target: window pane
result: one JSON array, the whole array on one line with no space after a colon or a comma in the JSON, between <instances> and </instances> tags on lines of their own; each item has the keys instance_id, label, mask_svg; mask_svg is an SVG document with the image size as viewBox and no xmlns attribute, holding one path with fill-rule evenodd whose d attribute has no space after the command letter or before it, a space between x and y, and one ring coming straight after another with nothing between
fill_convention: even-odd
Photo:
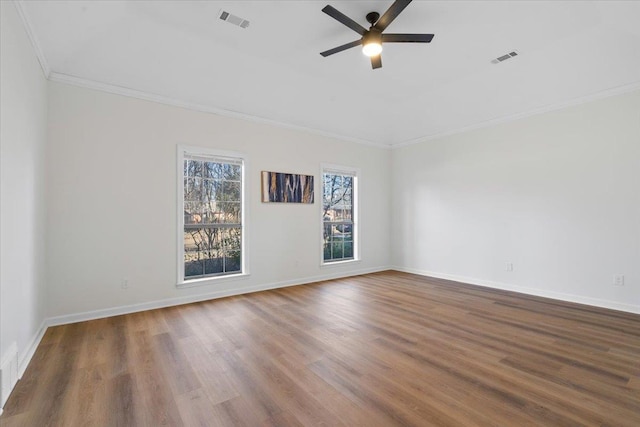
<instances>
[{"instance_id":1,"label":"window pane","mask_svg":"<svg viewBox=\"0 0 640 427\"><path fill-rule=\"evenodd\" d=\"M202 248L202 239L200 236L200 229L186 229L184 232L184 252L199 252Z\"/></svg>"},{"instance_id":2,"label":"window pane","mask_svg":"<svg viewBox=\"0 0 640 427\"><path fill-rule=\"evenodd\" d=\"M353 201L354 197L353 188L354 178L350 175L323 173L323 180L323 256L325 261L337 261L354 258L353 209Z\"/></svg>"},{"instance_id":3,"label":"window pane","mask_svg":"<svg viewBox=\"0 0 640 427\"><path fill-rule=\"evenodd\" d=\"M203 250L207 253L207 257L217 256L217 251L222 250L221 233L221 229L214 227L208 227L203 229Z\"/></svg>"},{"instance_id":4,"label":"window pane","mask_svg":"<svg viewBox=\"0 0 640 427\"><path fill-rule=\"evenodd\" d=\"M202 177L202 163L201 161L193 160L186 160L187 166L186 165L187 172L186 176L193 177Z\"/></svg>"},{"instance_id":5,"label":"window pane","mask_svg":"<svg viewBox=\"0 0 640 427\"><path fill-rule=\"evenodd\" d=\"M241 229L237 226L236 228L225 229L224 245L225 249L225 272L237 272L241 270Z\"/></svg>"},{"instance_id":6,"label":"window pane","mask_svg":"<svg viewBox=\"0 0 640 427\"><path fill-rule=\"evenodd\" d=\"M239 182L224 181L222 185L223 189L223 200L228 201L239 202L241 199L241 187Z\"/></svg>"},{"instance_id":7,"label":"window pane","mask_svg":"<svg viewBox=\"0 0 640 427\"><path fill-rule=\"evenodd\" d=\"M353 243L351 242L345 242L344 245L344 257L347 258L353 258Z\"/></svg>"},{"instance_id":8,"label":"window pane","mask_svg":"<svg viewBox=\"0 0 640 427\"><path fill-rule=\"evenodd\" d=\"M198 201L202 199L202 178L184 178L184 201Z\"/></svg>"},{"instance_id":9,"label":"window pane","mask_svg":"<svg viewBox=\"0 0 640 427\"><path fill-rule=\"evenodd\" d=\"M190 260L192 260L189 266L192 275L199 274L209 275L241 271L241 228L237 227L231 228L222 228L213 227L209 228L205 228L185 233L185 251L189 248ZM204 273L195 273L202 268L204 268ZM196 234L196 239L193 239L192 234ZM199 244L194 243L194 240L198 240Z\"/></svg>"},{"instance_id":10,"label":"window pane","mask_svg":"<svg viewBox=\"0 0 640 427\"><path fill-rule=\"evenodd\" d=\"M223 272L223 252L219 240L219 230L212 231L210 235L212 239L210 247L204 252L204 262L205 274L215 274Z\"/></svg>"},{"instance_id":11,"label":"window pane","mask_svg":"<svg viewBox=\"0 0 640 427\"><path fill-rule=\"evenodd\" d=\"M346 243L348 241L351 242L354 240L353 237L353 229L352 225L348 225L346 227L345 225L344 239Z\"/></svg>"},{"instance_id":12,"label":"window pane","mask_svg":"<svg viewBox=\"0 0 640 427\"><path fill-rule=\"evenodd\" d=\"M230 250L240 250L241 244L241 227L233 227L231 228L225 228L223 232L223 236L224 246L225 250L229 251Z\"/></svg>"},{"instance_id":13,"label":"window pane","mask_svg":"<svg viewBox=\"0 0 640 427\"><path fill-rule=\"evenodd\" d=\"M215 162L204 162L203 169L204 167L204 177L207 178L218 179L222 179L223 175L223 164Z\"/></svg>"},{"instance_id":14,"label":"window pane","mask_svg":"<svg viewBox=\"0 0 640 427\"><path fill-rule=\"evenodd\" d=\"M202 203L198 202L184 202L184 225L191 224L201 224L203 219L203 215L204 207Z\"/></svg>"},{"instance_id":15,"label":"window pane","mask_svg":"<svg viewBox=\"0 0 640 427\"><path fill-rule=\"evenodd\" d=\"M213 274L222 272L222 248L220 236L220 229L216 228L203 228L203 248L204 274Z\"/></svg>"},{"instance_id":16,"label":"window pane","mask_svg":"<svg viewBox=\"0 0 640 427\"><path fill-rule=\"evenodd\" d=\"M229 203L218 203L219 208L218 215L218 222L223 223L239 224L241 221L241 204L238 202L233 202Z\"/></svg>"},{"instance_id":17,"label":"window pane","mask_svg":"<svg viewBox=\"0 0 640 427\"><path fill-rule=\"evenodd\" d=\"M206 275L213 274L219 274L224 272L223 265L223 257L216 253L216 254L208 258L205 258L204 263L204 270Z\"/></svg>"},{"instance_id":18,"label":"window pane","mask_svg":"<svg viewBox=\"0 0 640 427\"><path fill-rule=\"evenodd\" d=\"M343 196L344 201L346 205L351 205L352 199L352 187L351 189L350 187L345 189Z\"/></svg>"},{"instance_id":19,"label":"window pane","mask_svg":"<svg viewBox=\"0 0 640 427\"><path fill-rule=\"evenodd\" d=\"M184 273L185 277L195 276L199 276L203 274L202 254L200 251L202 248L202 230L198 229L193 230L184 230Z\"/></svg>"},{"instance_id":20,"label":"window pane","mask_svg":"<svg viewBox=\"0 0 640 427\"><path fill-rule=\"evenodd\" d=\"M207 161L206 156L199 153L195 158L185 159L183 163L182 195L184 206L184 279L206 276L223 275L229 273L237 273L242 271L242 228L240 224L242 216L242 165L223 161L217 158ZM231 228L228 224L235 224Z\"/></svg>"},{"instance_id":21,"label":"window pane","mask_svg":"<svg viewBox=\"0 0 640 427\"><path fill-rule=\"evenodd\" d=\"M202 182L202 187L201 196L204 200L209 201L213 201L220 200L221 196L221 190L220 181L209 179L203 179Z\"/></svg>"},{"instance_id":22,"label":"window pane","mask_svg":"<svg viewBox=\"0 0 640 427\"><path fill-rule=\"evenodd\" d=\"M185 270L185 278L195 276L199 276L203 274L204 268L200 253L196 252L185 252L184 256Z\"/></svg>"},{"instance_id":23,"label":"window pane","mask_svg":"<svg viewBox=\"0 0 640 427\"><path fill-rule=\"evenodd\" d=\"M218 204L214 201L210 201L212 202L207 202L203 204L202 219L202 224L211 224L218 223L217 216Z\"/></svg>"},{"instance_id":24,"label":"window pane","mask_svg":"<svg viewBox=\"0 0 640 427\"><path fill-rule=\"evenodd\" d=\"M335 259L339 259L343 258L343 245L341 241L337 241L335 239L332 243L332 258Z\"/></svg>"},{"instance_id":25,"label":"window pane","mask_svg":"<svg viewBox=\"0 0 640 427\"><path fill-rule=\"evenodd\" d=\"M335 226L336 230L337 231L333 234L336 234L340 236L345 240L352 240L352 230L353 228L351 224L344 224L342 223Z\"/></svg>"},{"instance_id":26,"label":"window pane","mask_svg":"<svg viewBox=\"0 0 640 427\"><path fill-rule=\"evenodd\" d=\"M224 170L222 178L226 180L237 181L239 182L241 179L241 167L238 165L230 164L226 164L225 163L223 171Z\"/></svg>"},{"instance_id":27,"label":"window pane","mask_svg":"<svg viewBox=\"0 0 640 427\"><path fill-rule=\"evenodd\" d=\"M234 272L241 272L241 263L240 250L234 251L228 253L225 262L225 271L229 273Z\"/></svg>"}]
</instances>

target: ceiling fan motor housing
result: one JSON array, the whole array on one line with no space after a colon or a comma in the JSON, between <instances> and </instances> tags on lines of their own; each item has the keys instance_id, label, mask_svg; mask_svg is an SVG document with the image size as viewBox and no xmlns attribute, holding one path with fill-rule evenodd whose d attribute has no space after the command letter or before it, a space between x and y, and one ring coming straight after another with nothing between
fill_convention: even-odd
<instances>
[{"instance_id":1,"label":"ceiling fan motor housing","mask_svg":"<svg viewBox=\"0 0 640 427\"><path fill-rule=\"evenodd\" d=\"M378 44L382 44L382 35L381 31L375 28L371 28L363 37L362 39L362 43L363 45L367 45L373 43Z\"/></svg>"}]
</instances>

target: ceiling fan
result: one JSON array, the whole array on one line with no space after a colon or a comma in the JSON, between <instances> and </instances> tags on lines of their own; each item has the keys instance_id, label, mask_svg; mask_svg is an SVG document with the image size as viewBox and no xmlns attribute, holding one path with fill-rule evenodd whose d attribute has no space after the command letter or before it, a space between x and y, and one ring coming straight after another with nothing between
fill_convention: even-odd
<instances>
[{"instance_id":1,"label":"ceiling fan","mask_svg":"<svg viewBox=\"0 0 640 427\"><path fill-rule=\"evenodd\" d=\"M413 0L396 0L382 16L376 12L371 12L366 15L366 19L371 25L368 30L330 5L325 6L322 11L362 36L360 39L328 50L320 53L324 57L340 52L359 45L363 45L363 53L371 58L372 69L382 68L381 53L383 43L430 43L435 34L383 34L383 32L389 25L409 4Z\"/></svg>"}]
</instances>

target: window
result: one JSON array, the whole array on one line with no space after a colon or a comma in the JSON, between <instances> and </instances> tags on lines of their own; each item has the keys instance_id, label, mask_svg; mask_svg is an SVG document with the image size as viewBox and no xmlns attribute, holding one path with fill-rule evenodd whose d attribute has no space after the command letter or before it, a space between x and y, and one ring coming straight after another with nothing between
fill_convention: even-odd
<instances>
[{"instance_id":1,"label":"window","mask_svg":"<svg viewBox=\"0 0 640 427\"><path fill-rule=\"evenodd\" d=\"M357 242L358 237L357 232L356 210L357 192L357 175L355 171L330 168L323 168L323 192L322 219L323 239L323 263L328 263L358 259Z\"/></svg>"},{"instance_id":2,"label":"window","mask_svg":"<svg viewBox=\"0 0 640 427\"><path fill-rule=\"evenodd\" d=\"M244 211L244 159L240 157L201 150L179 147L179 224L180 222L178 281L181 285L191 280L241 274L244 272L244 227L243 223Z\"/></svg>"}]
</instances>

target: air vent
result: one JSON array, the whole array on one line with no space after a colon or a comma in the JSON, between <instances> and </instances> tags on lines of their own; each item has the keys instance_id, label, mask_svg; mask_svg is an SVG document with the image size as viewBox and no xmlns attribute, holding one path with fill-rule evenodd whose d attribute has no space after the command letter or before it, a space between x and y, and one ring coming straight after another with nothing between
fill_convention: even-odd
<instances>
[{"instance_id":1,"label":"air vent","mask_svg":"<svg viewBox=\"0 0 640 427\"><path fill-rule=\"evenodd\" d=\"M506 54L496 58L491 61L492 63L497 64L501 62L505 61L512 58L513 57L517 56L519 54L515 51L513 51Z\"/></svg>"},{"instance_id":2,"label":"air vent","mask_svg":"<svg viewBox=\"0 0 640 427\"><path fill-rule=\"evenodd\" d=\"M219 18L222 20L245 29L249 26L250 22L249 21L244 19L225 11L220 11Z\"/></svg>"}]
</instances>

